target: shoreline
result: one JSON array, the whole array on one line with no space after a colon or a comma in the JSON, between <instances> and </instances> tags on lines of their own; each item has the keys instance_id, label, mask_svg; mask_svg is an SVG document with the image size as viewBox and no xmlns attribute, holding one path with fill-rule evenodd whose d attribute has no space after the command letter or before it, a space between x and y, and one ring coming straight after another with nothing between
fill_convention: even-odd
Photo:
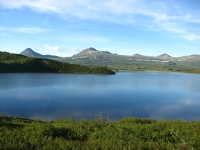
<instances>
[{"instance_id":1,"label":"shoreline","mask_svg":"<svg viewBox=\"0 0 200 150\"><path fill-rule=\"evenodd\" d=\"M63 150L68 149L107 149L111 150L120 149L136 149L140 150L145 149L200 149L200 134L199 130L200 122L196 121L167 120L158 121L151 119L144 119L131 117L111 122L107 122L105 117L100 114L96 116L96 118L92 120L83 119L75 121L73 117L59 120L46 122L39 120L35 120L13 116L7 118L0 114L0 149L41 149L59 149Z\"/></svg>"}]
</instances>

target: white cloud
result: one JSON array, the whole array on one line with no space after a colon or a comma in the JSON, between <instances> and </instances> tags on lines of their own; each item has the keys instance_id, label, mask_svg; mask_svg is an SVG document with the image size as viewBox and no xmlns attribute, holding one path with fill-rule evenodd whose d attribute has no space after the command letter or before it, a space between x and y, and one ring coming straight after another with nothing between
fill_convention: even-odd
<instances>
[{"instance_id":1,"label":"white cloud","mask_svg":"<svg viewBox=\"0 0 200 150\"><path fill-rule=\"evenodd\" d=\"M40 28L31 28L25 27L21 27L19 28L11 28L12 31L20 32L25 33L39 33L46 32L46 29Z\"/></svg>"},{"instance_id":2,"label":"white cloud","mask_svg":"<svg viewBox=\"0 0 200 150\"><path fill-rule=\"evenodd\" d=\"M149 0L103 0L99 1L89 0L19 0L0 0L0 4L2 8L9 9L13 9L15 8L20 9L24 7L28 7L37 12L44 13L54 13L60 16L61 18L69 20L72 19L78 19L91 20L103 22L109 22L121 24L127 24L136 25L142 28L145 27L154 30L166 31L166 32L175 34L179 37L190 41L193 40L199 40L200 32L193 28L192 30L188 27L192 24L200 24L200 10L192 10L184 4L177 1L170 0L162 1L157 0L149 2ZM44 31L39 29L18 28L18 32L35 33ZM90 40L97 41L105 41L105 39L99 38L94 38ZM80 41L85 41L85 38L79 38ZM71 39L66 38L66 40L74 40L76 39ZM194 36L191 35L195 32Z\"/></svg>"},{"instance_id":3,"label":"white cloud","mask_svg":"<svg viewBox=\"0 0 200 150\"><path fill-rule=\"evenodd\" d=\"M35 10L42 12L59 12L56 8L54 4L55 3L57 2L54 0L55 1L41 0L19 0L21 1L17 0L0 0L0 2L2 5L2 7L9 9L20 8L24 7L28 7Z\"/></svg>"},{"instance_id":4,"label":"white cloud","mask_svg":"<svg viewBox=\"0 0 200 150\"><path fill-rule=\"evenodd\" d=\"M77 48L71 47L71 51L72 50L76 52L80 52L81 51Z\"/></svg>"},{"instance_id":5,"label":"white cloud","mask_svg":"<svg viewBox=\"0 0 200 150\"><path fill-rule=\"evenodd\" d=\"M121 0L103 0L99 1L87 0L36 0L8 0L10 1L5 0L1 0L0 3L6 8L12 9L13 8L17 8L28 7L34 10L41 12L51 12L56 13L62 16L62 17L66 17L70 15L75 16L82 19L92 19L96 20L117 22L124 23L125 19L131 22L135 22L135 20L130 17L135 17L135 15L142 15L150 17L155 19L160 20L166 19L168 15L164 12L161 11L169 11L167 7L164 8L165 3L158 3L154 2L150 3L149 1L145 0L125 0L127 1ZM173 7L173 4L170 6Z\"/></svg>"},{"instance_id":6,"label":"white cloud","mask_svg":"<svg viewBox=\"0 0 200 150\"><path fill-rule=\"evenodd\" d=\"M4 27L0 26L0 30L5 31L12 31L16 32L29 33L31 34L36 33L42 33L47 31L48 29L33 27L24 27L14 28Z\"/></svg>"},{"instance_id":7,"label":"white cloud","mask_svg":"<svg viewBox=\"0 0 200 150\"><path fill-rule=\"evenodd\" d=\"M49 50L47 51L54 52L63 52L66 51L58 46L53 46L45 45L43 46Z\"/></svg>"},{"instance_id":8,"label":"white cloud","mask_svg":"<svg viewBox=\"0 0 200 150\"><path fill-rule=\"evenodd\" d=\"M188 34L183 35L183 39L184 38L187 40L193 41L196 40L200 40L200 35L197 35L195 34L190 33Z\"/></svg>"}]
</instances>

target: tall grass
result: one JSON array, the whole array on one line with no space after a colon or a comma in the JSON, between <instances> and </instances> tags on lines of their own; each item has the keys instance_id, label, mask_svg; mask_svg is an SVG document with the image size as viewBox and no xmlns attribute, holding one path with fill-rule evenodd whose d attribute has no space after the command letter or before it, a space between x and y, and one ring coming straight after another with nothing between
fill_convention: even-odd
<instances>
[{"instance_id":1,"label":"tall grass","mask_svg":"<svg viewBox=\"0 0 200 150\"><path fill-rule=\"evenodd\" d=\"M72 118L62 119L52 122L39 121L17 117L9 117L0 115L0 149L13 149L17 150L26 149L41 149L45 150L66 149L88 149L97 150L136 149L145 149L149 150L162 149L200 149L200 122L196 121L165 120L157 121L158 120L136 118L132 117L128 118L124 118L120 120L111 122L107 121L107 117L99 115L93 120L85 120L87 119L76 120Z\"/></svg>"}]
</instances>

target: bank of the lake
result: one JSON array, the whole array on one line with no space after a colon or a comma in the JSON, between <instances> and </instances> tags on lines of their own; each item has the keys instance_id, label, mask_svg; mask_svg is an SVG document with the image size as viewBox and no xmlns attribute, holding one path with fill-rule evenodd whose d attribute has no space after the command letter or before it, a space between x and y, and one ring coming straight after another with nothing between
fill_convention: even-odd
<instances>
[{"instance_id":1,"label":"bank of the lake","mask_svg":"<svg viewBox=\"0 0 200 150\"><path fill-rule=\"evenodd\" d=\"M119 66L115 67L111 67L110 69L115 71L116 72L120 70L133 71L153 71L168 72L183 73L196 74L200 74L200 69L185 68L183 67L168 67L164 66L166 67L160 66L142 66L138 67L132 66Z\"/></svg>"},{"instance_id":2,"label":"bank of the lake","mask_svg":"<svg viewBox=\"0 0 200 150\"><path fill-rule=\"evenodd\" d=\"M175 149L200 149L200 122L196 121L166 120L160 120L136 118L132 117L126 118L112 122L107 120L108 119L100 114L91 120L81 119L76 121L72 116L65 119L62 119L51 122L41 121L36 118L32 119L10 116L0 115L0 149L13 149L17 150L26 149L51 150L58 149L62 150L69 149L86 149L97 150L101 149L106 150L129 149L134 149L141 150L145 149L150 150L157 150L164 149L168 150Z\"/></svg>"}]
</instances>

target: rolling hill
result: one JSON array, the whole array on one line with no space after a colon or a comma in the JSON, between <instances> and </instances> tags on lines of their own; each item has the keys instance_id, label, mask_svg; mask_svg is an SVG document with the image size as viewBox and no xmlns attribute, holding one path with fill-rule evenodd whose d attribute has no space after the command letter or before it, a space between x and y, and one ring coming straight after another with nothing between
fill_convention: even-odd
<instances>
[{"instance_id":1,"label":"rolling hill","mask_svg":"<svg viewBox=\"0 0 200 150\"><path fill-rule=\"evenodd\" d=\"M134 56L123 55L113 54L109 52L101 51L99 51L93 48L89 48L71 57L55 59L59 61L72 63L77 64L81 64L93 66L104 66L112 69L121 70L125 69L126 70L147 70L168 71L183 72L196 73L200 73L200 59L199 55L194 55L178 57L173 57L167 54L162 54L158 56L145 56L138 54L132 55Z\"/></svg>"},{"instance_id":2,"label":"rolling hill","mask_svg":"<svg viewBox=\"0 0 200 150\"><path fill-rule=\"evenodd\" d=\"M13 54L5 52L0 52L0 73L22 73L27 72L50 73L75 73L94 74L115 74L114 72L110 70L105 67L95 67L83 66L75 64L72 64L60 62L53 60L42 58L31 58L21 55L17 54Z\"/></svg>"}]
</instances>

